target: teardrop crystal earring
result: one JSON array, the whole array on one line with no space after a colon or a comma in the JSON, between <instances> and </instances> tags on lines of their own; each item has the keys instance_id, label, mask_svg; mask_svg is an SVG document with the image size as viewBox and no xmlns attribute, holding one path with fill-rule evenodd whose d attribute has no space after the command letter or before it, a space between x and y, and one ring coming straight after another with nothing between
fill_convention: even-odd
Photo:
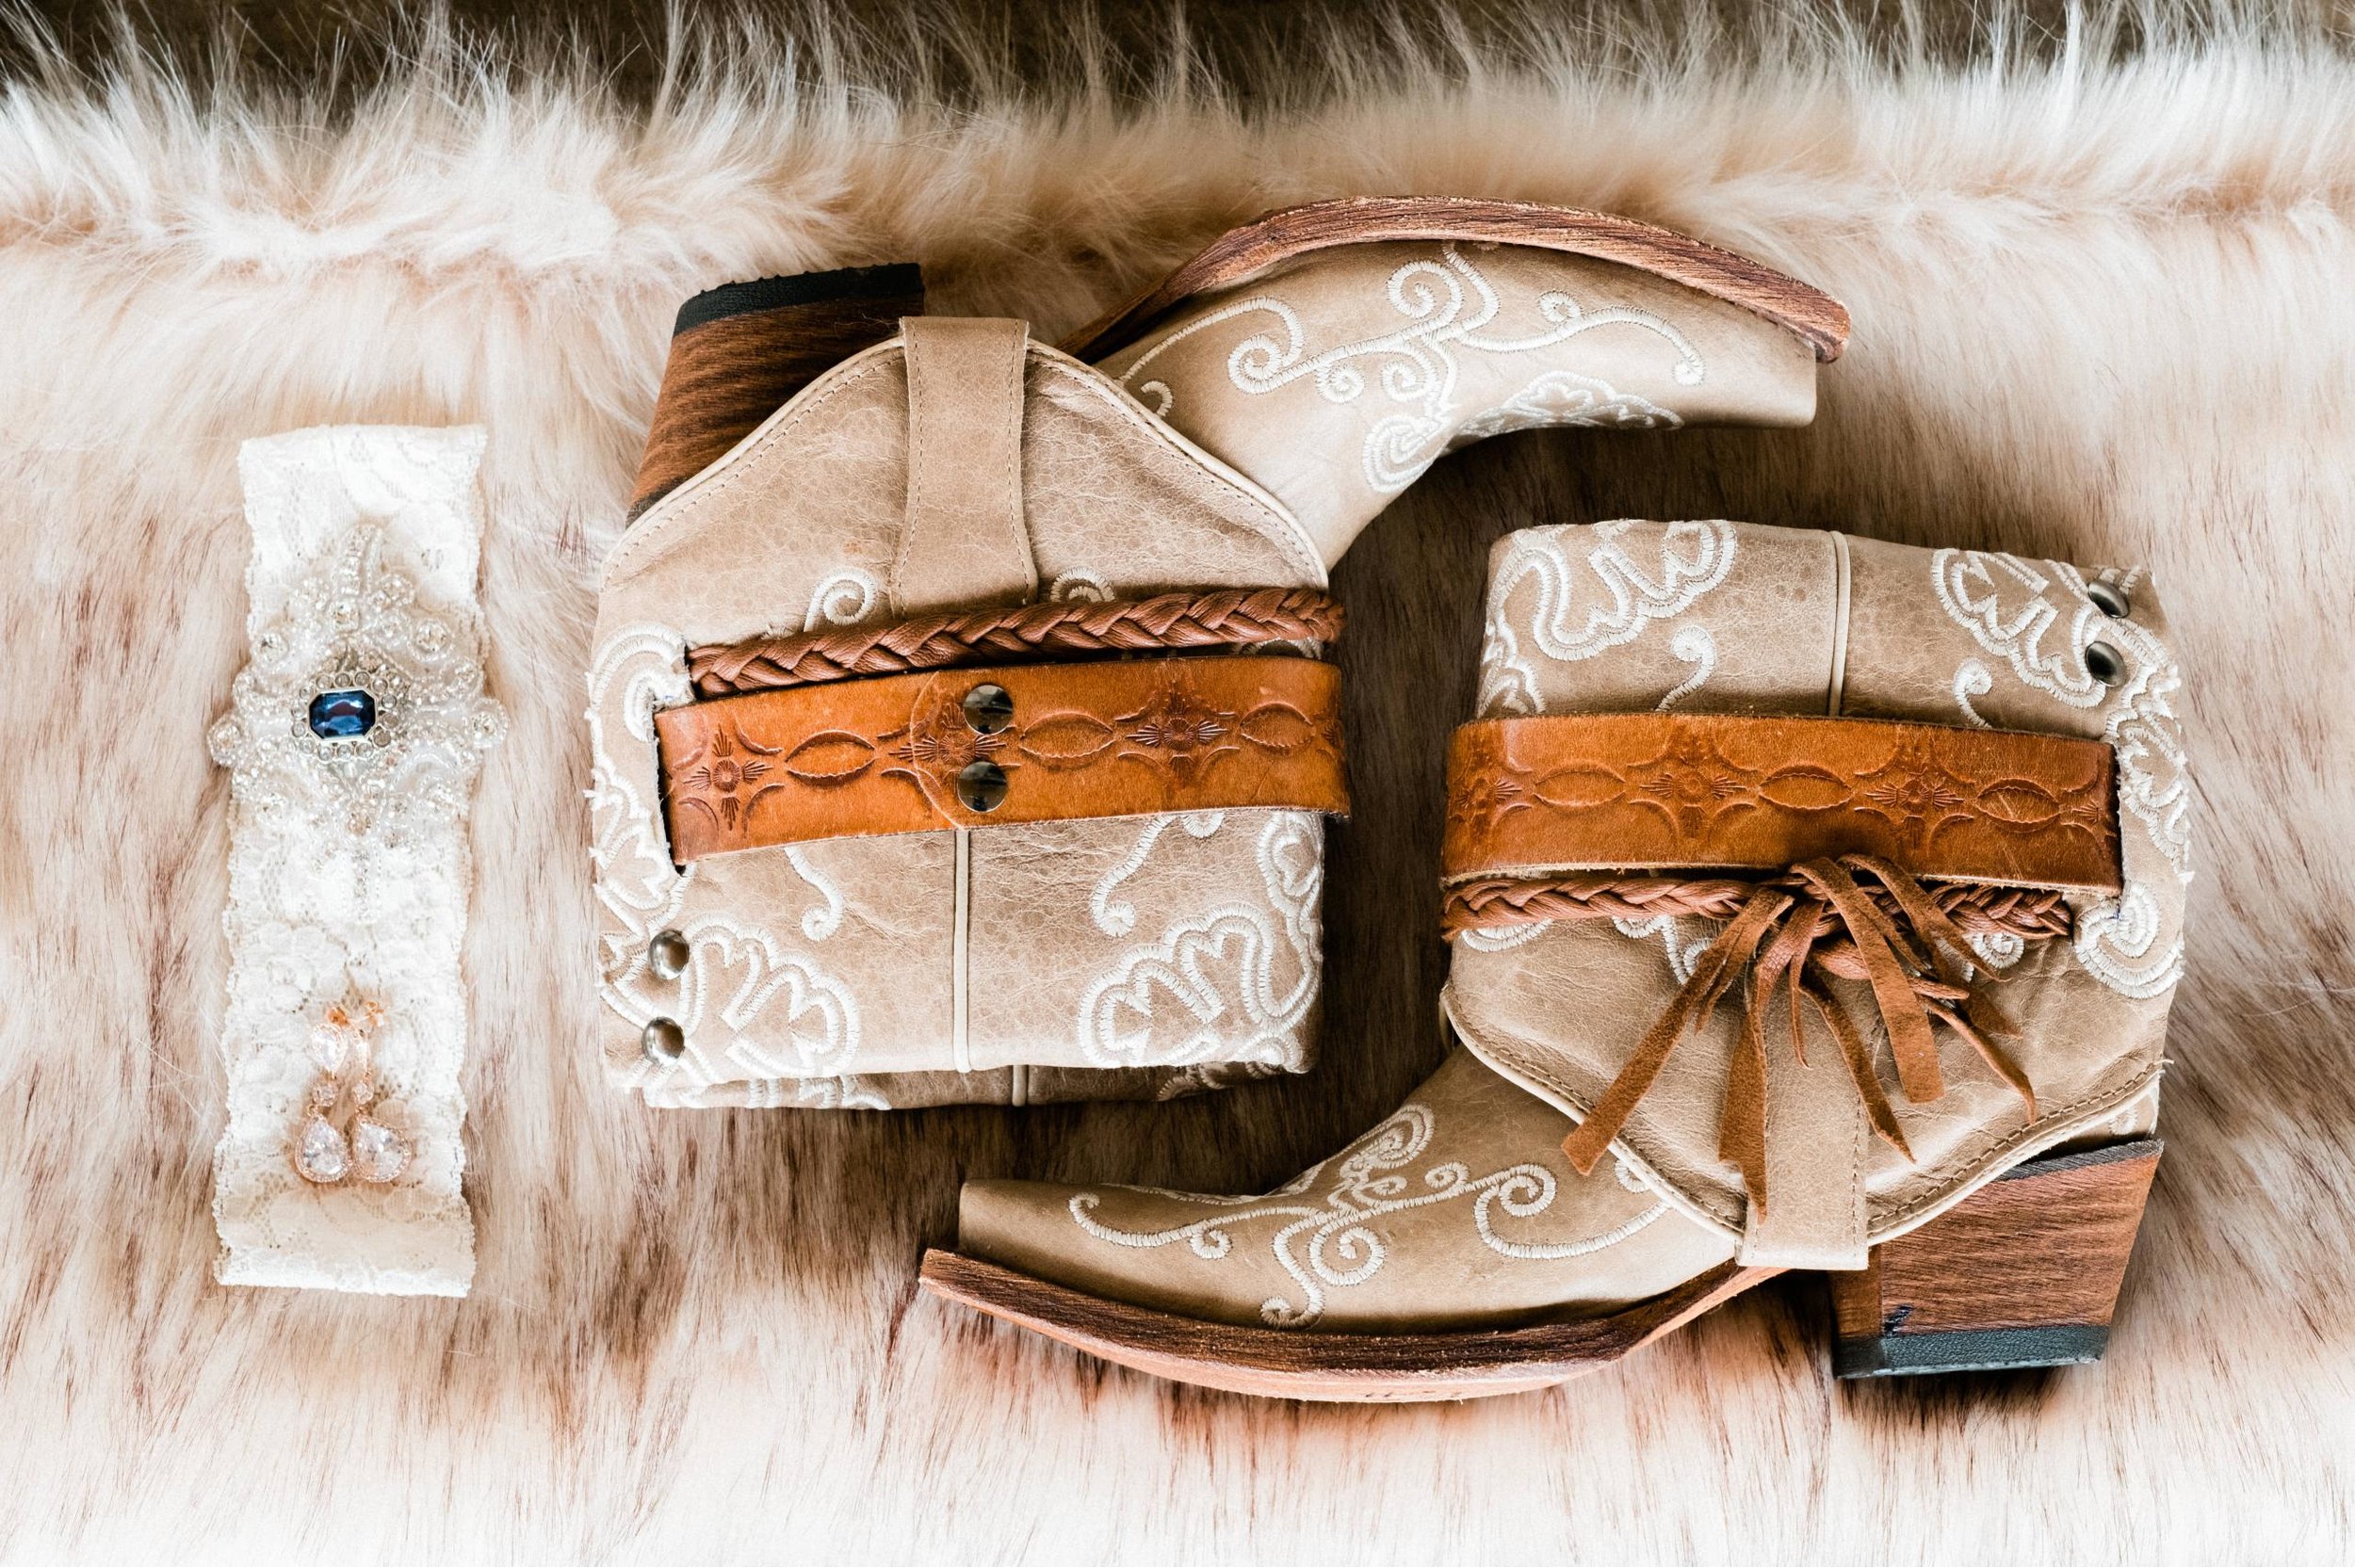
<instances>
[{"instance_id":1,"label":"teardrop crystal earring","mask_svg":"<svg viewBox=\"0 0 2355 1568\"><path fill-rule=\"evenodd\" d=\"M300 1124L293 1157L294 1170L305 1180L317 1185L340 1184L350 1169L350 1150L344 1135L330 1119L341 1097L342 1086L339 1078L323 1071L313 1081L307 1095L308 1111Z\"/></svg>"},{"instance_id":2,"label":"teardrop crystal earring","mask_svg":"<svg viewBox=\"0 0 2355 1568\"><path fill-rule=\"evenodd\" d=\"M407 1140L370 1114L380 1096L373 1071L373 1035L383 1017L382 1007L371 999L330 1005L311 1035L312 1053L320 1069L306 1094L306 1113L298 1129L293 1155L296 1173L317 1186L336 1185L352 1176L374 1185L395 1180L408 1165L412 1154ZM348 1127L339 1124L338 1110L348 1098L351 1107Z\"/></svg>"},{"instance_id":3,"label":"teardrop crystal earring","mask_svg":"<svg viewBox=\"0 0 2355 1568\"><path fill-rule=\"evenodd\" d=\"M380 1185L395 1181L410 1162L411 1150L407 1140L369 1114L380 1096L373 1073L369 1040L362 1039L360 1064L350 1091L354 1110L349 1125L349 1147L353 1171L361 1181Z\"/></svg>"}]
</instances>

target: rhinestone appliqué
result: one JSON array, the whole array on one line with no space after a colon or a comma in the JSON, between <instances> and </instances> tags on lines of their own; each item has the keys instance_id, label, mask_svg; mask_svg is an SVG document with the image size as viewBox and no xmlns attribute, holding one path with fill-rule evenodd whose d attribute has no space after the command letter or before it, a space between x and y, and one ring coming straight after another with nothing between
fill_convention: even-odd
<instances>
[{"instance_id":1,"label":"rhinestone appliqu\u00e9","mask_svg":"<svg viewBox=\"0 0 2355 1568\"><path fill-rule=\"evenodd\" d=\"M422 602L414 580L398 567L382 527L364 524L327 565L291 592L280 616L254 639L255 657L234 682L231 709L208 732L213 758L233 770L233 790L265 814L297 813L397 843L416 828L444 825L461 815L483 755L506 732L504 709L481 691L483 673L475 638L449 613Z\"/></svg>"}]
</instances>

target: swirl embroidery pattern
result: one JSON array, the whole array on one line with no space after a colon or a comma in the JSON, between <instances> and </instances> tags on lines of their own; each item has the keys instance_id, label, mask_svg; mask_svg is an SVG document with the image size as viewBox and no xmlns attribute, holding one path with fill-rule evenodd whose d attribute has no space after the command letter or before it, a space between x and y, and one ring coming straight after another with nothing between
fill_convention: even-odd
<instances>
[{"instance_id":1,"label":"swirl embroidery pattern","mask_svg":"<svg viewBox=\"0 0 2355 1568\"><path fill-rule=\"evenodd\" d=\"M2144 634L2128 639L2142 666L2121 689L2118 705L2103 732L2119 756L2120 803L2142 822L2151 838L2182 882L2190 881L2189 827L2190 793L2188 764L2182 741L2182 727L2170 700L2182 685L2180 672L2156 640Z\"/></svg>"},{"instance_id":2,"label":"swirl embroidery pattern","mask_svg":"<svg viewBox=\"0 0 2355 1568\"><path fill-rule=\"evenodd\" d=\"M2075 951L2081 964L2107 988L2129 998L2145 999L2165 994L2178 982L2183 973L2183 946L2180 934L2162 946L2159 941L2166 922L2158 899L2147 885L2130 881L2118 898L2101 902L2080 914Z\"/></svg>"},{"instance_id":3,"label":"swirl embroidery pattern","mask_svg":"<svg viewBox=\"0 0 2355 1568\"><path fill-rule=\"evenodd\" d=\"M1665 694L1656 705L1656 711L1668 712L1680 701L1702 687L1715 671L1718 655L1713 637L1705 625L1695 623L1680 627L1670 640L1670 651L1681 661L1695 666L1694 672Z\"/></svg>"},{"instance_id":4,"label":"swirl embroidery pattern","mask_svg":"<svg viewBox=\"0 0 2355 1568\"><path fill-rule=\"evenodd\" d=\"M697 872L674 866L656 812L655 712L690 701L682 638L667 627L645 625L616 632L601 648L590 676L592 854L598 897L609 918L600 937L601 999L634 1031L658 1013L675 1018L687 1034L687 1048L675 1065L664 1066L633 1050L609 1055L608 1067L624 1087L642 1089L659 1104L706 1104L705 1090L725 1080L830 1077L841 1075L859 1050L860 1015L853 994L807 956L783 947L769 931L719 914L684 915ZM691 953L674 996L653 996L646 950L653 934L677 928ZM802 933L814 944L834 935L843 917L839 894L798 861L795 866L827 902L804 913ZM760 1104L782 1085L738 1084L738 1092ZM715 1056L703 1028L707 1017L728 1039ZM608 738L615 725L631 744L618 750Z\"/></svg>"},{"instance_id":5,"label":"swirl embroidery pattern","mask_svg":"<svg viewBox=\"0 0 2355 1568\"><path fill-rule=\"evenodd\" d=\"M2093 627L2103 620L2101 613L2083 594L2081 581L2073 583L2082 603L2071 620L2063 649L2047 647L2047 638L2064 612L2044 596L2054 579L2029 563L2007 554L1945 548L1935 552L1931 568L1940 602L1956 623L1967 630L1988 654L2006 659L2021 681L2074 707L2096 707L2108 691L2087 670L2084 649L2094 640Z\"/></svg>"},{"instance_id":6,"label":"swirl embroidery pattern","mask_svg":"<svg viewBox=\"0 0 2355 1568\"><path fill-rule=\"evenodd\" d=\"M1174 823L1181 823L1186 833L1195 840L1205 840L1216 834L1226 820L1224 811L1158 816L1148 822L1129 853L1098 881L1091 896L1091 916L1099 932L1112 937L1125 937L1134 927L1138 913L1132 902L1113 898L1118 887L1142 869L1163 832Z\"/></svg>"},{"instance_id":7,"label":"swirl embroidery pattern","mask_svg":"<svg viewBox=\"0 0 2355 1568\"><path fill-rule=\"evenodd\" d=\"M854 568L845 568L825 578L814 591L803 623L805 630L824 625L851 625L866 619L883 600L880 585L869 573Z\"/></svg>"},{"instance_id":8,"label":"swirl embroidery pattern","mask_svg":"<svg viewBox=\"0 0 2355 1568\"><path fill-rule=\"evenodd\" d=\"M1658 525L1617 520L1577 530L1594 543L1576 565L1562 546L1570 530L1563 527L1530 529L1513 536L1492 576L1481 664L1478 710L1485 716L1542 713L1547 709L1535 670L1520 647L1523 629L1544 655L1557 662L1584 661L1636 639L1649 622L1680 617L1728 577L1737 555L1734 525L1722 521L1682 521ZM1663 695L1662 710L1701 685L1715 669L1715 641L1698 622L1680 629L1671 652L1699 671ZM1536 600L1518 627L1513 608L1517 590L1530 583ZM1631 546L1649 542L1642 561Z\"/></svg>"},{"instance_id":9,"label":"swirl embroidery pattern","mask_svg":"<svg viewBox=\"0 0 2355 1568\"><path fill-rule=\"evenodd\" d=\"M1177 1065L1207 1060L1257 1062L1297 1073L1307 1067L1306 1024L1321 969L1322 823L1310 812L1271 811L1255 848L1266 902L1226 904L1172 924L1158 943L1129 950L1113 969L1084 991L1078 1012L1079 1043L1088 1060L1101 1066ZM1188 833L1206 840L1219 829L1189 817ZM1126 903L1107 907L1107 915L1125 910L1132 925L1134 913Z\"/></svg>"},{"instance_id":10,"label":"swirl embroidery pattern","mask_svg":"<svg viewBox=\"0 0 2355 1568\"><path fill-rule=\"evenodd\" d=\"M1560 290L1544 292L1533 302L1540 330L1519 336L1488 334L1505 304L1489 279L1450 242L1433 258L1411 260L1389 274L1385 298L1404 323L1394 330L1311 352L1300 312L1275 295L1258 295L1234 302L1174 331L1138 357L1119 379L1157 413L1167 418L1176 407L1176 392L1163 380L1137 378L1176 345L1236 320L1267 325L1233 345L1226 357L1227 379L1242 394L1264 395L1307 379L1328 403L1356 404L1374 383L1398 410L1374 421L1364 439L1361 464L1368 486L1383 494L1404 490L1453 444L1533 425L1604 426L1628 428L1674 428L1682 422L1672 411L1593 378L1560 370L1540 373L1502 403L1465 415L1459 401L1462 355L1510 356L1539 352L1597 328L1620 322L1657 334L1677 355L1669 375L1681 386L1697 385L1707 374L1702 357L1681 331L1649 311L1618 307L1587 311Z\"/></svg>"},{"instance_id":11,"label":"swirl embroidery pattern","mask_svg":"<svg viewBox=\"0 0 2355 1568\"><path fill-rule=\"evenodd\" d=\"M2102 731L2116 758L2117 798L2122 816L2138 822L2156 865L2127 841L2122 891L2082 913L2074 949L2082 966L2105 987L2131 999L2163 995L2182 976L2181 897L2161 897L2151 878L2190 881L2188 770L2173 694L2181 689L2181 673L2163 639L2132 619L2105 615L2087 595L2086 575L2067 562L2024 560L2004 554L1946 549L1934 552L1931 570L1938 598L1951 619L2031 688L2075 708L2110 707ZM1988 727L1969 699L1992 693L1992 672L1976 660L1965 660L1955 674L1956 698L1969 722ZM2113 685L2095 679L2087 667L2086 649L2096 640L2108 643L2130 662L2133 673ZM2142 575L2138 570L2112 577L2113 586L2124 592ZM2063 647L2050 645L2054 630L2068 622Z\"/></svg>"},{"instance_id":12,"label":"swirl embroidery pattern","mask_svg":"<svg viewBox=\"0 0 2355 1568\"><path fill-rule=\"evenodd\" d=\"M1402 1172L1421 1158L1437 1128L1428 1107L1410 1102L1338 1160L1322 1163L1265 1198L1205 1199L1184 1194L1161 1194L1229 1209L1182 1226L1144 1233L1120 1230L1096 1220L1100 1194L1078 1193L1067 1205L1074 1220L1089 1237L1127 1248L1158 1248L1183 1241L1196 1257L1215 1262L1232 1255L1235 1230L1255 1220L1283 1220L1268 1242L1274 1260L1298 1286L1298 1301L1280 1295L1263 1301L1259 1314L1271 1327L1309 1328L1324 1315L1328 1289L1361 1285L1375 1277L1389 1260L1389 1250L1370 1222L1396 1213L1470 1199L1473 1234L1497 1255L1526 1261L1563 1259L1599 1252L1644 1230L1667 1211L1664 1201L1601 1235L1566 1242L1519 1241L1498 1234L1494 1211L1523 1220L1546 1212L1559 1196L1558 1179L1543 1164L1522 1163L1475 1178L1461 1161L1441 1162L1421 1172L1419 1185ZM1316 1201L1307 1201L1330 1165L1331 1183Z\"/></svg>"}]
</instances>

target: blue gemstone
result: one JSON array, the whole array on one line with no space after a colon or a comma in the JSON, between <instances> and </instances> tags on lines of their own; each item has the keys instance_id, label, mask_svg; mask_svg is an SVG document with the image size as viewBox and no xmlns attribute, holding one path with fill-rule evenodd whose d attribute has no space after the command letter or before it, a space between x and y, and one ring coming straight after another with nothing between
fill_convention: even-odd
<instances>
[{"instance_id":1,"label":"blue gemstone","mask_svg":"<svg viewBox=\"0 0 2355 1568\"><path fill-rule=\"evenodd\" d=\"M364 736L374 728L377 719L376 703L372 694L363 688L320 692L313 698L308 708L308 724L314 734L322 738L350 738Z\"/></svg>"}]
</instances>

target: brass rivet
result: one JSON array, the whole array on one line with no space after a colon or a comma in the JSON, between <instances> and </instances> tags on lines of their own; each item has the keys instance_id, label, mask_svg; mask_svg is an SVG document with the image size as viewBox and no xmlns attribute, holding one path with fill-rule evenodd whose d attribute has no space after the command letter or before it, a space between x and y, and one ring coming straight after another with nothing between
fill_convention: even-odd
<instances>
[{"instance_id":1,"label":"brass rivet","mask_svg":"<svg viewBox=\"0 0 2355 1568\"><path fill-rule=\"evenodd\" d=\"M2086 590L2088 599L2106 615L2115 619L2123 619L2131 613L2132 602L2123 590L2111 583L2097 580L2088 582Z\"/></svg>"},{"instance_id":2,"label":"brass rivet","mask_svg":"<svg viewBox=\"0 0 2355 1568\"><path fill-rule=\"evenodd\" d=\"M1011 695L1000 686L986 683L974 687L963 699L963 709L969 727L982 735L995 735L1008 728L1013 722L1015 708Z\"/></svg>"},{"instance_id":3,"label":"brass rivet","mask_svg":"<svg viewBox=\"0 0 2355 1568\"><path fill-rule=\"evenodd\" d=\"M2106 642L2097 641L2089 644L2085 651L2086 667L2091 677L2104 686L2113 685L2122 678L2125 669L2123 656L2116 648Z\"/></svg>"},{"instance_id":4,"label":"brass rivet","mask_svg":"<svg viewBox=\"0 0 2355 1568\"><path fill-rule=\"evenodd\" d=\"M966 808L977 813L987 813L997 808L1005 799L1008 787L1006 773L996 763L983 759L968 764L957 777L957 792L960 800Z\"/></svg>"},{"instance_id":5,"label":"brass rivet","mask_svg":"<svg viewBox=\"0 0 2355 1568\"><path fill-rule=\"evenodd\" d=\"M675 1021L668 1017L657 1017L648 1022L642 1032L642 1043L647 1057L666 1065L677 1063L683 1053L685 1043L683 1027Z\"/></svg>"},{"instance_id":6,"label":"brass rivet","mask_svg":"<svg viewBox=\"0 0 2355 1568\"><path fill-rule=\"evenodd\" d=\"M690 945L681 932L675 929L666 929L657 933L648 943L647 957L650 969L658 978L674 981L685 973L691 956Z\"/></svg>"}]
</instances>

